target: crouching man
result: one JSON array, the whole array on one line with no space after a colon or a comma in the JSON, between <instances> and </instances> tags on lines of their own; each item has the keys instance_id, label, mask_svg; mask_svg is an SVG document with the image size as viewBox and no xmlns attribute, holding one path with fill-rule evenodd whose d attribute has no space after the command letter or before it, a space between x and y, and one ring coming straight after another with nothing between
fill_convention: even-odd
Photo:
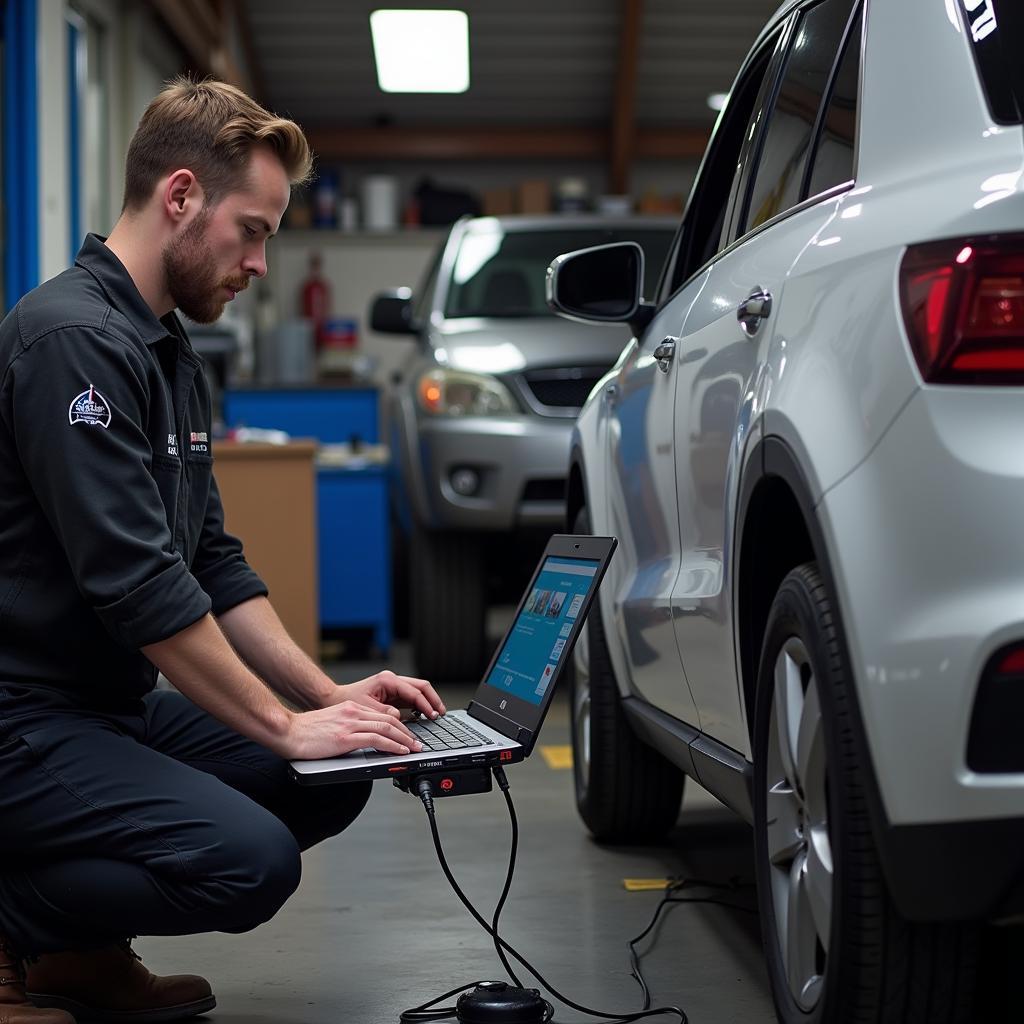
<instances>
[{"instance_id":1,"label":"crouching man","mask_svg":"<svg viewBox=\"0 0 1024 1024\"><path fill-rule=\"evenodd\" d=\"M399 719L402 705L435 717L444 707L429 683L388 673L337 686L289 639L237 540L225 532L210 450L210 401L201 365L174 310L205 324L266 268L265 249L287 207L292 185L308 177L311 153L297 124L273 116L237 89L220 83L178 80L151 102L129 146L123 211L109 238L88 236L72 268L26 295L0 325L0 823L0 1018L11 1024L71 1024L68 1012L86 1018L165 1021L204 1012L216 1004L208 981L196 976L156 977L130 949L132 936L247 931L273 916L300 882L300 852L346 828L364 808L370 785L299 788L287 778L287 759L330 756L366 746L400 754L421 748ZM160 669L179 692L153 689Z\"/></svg>"}]
</instances>

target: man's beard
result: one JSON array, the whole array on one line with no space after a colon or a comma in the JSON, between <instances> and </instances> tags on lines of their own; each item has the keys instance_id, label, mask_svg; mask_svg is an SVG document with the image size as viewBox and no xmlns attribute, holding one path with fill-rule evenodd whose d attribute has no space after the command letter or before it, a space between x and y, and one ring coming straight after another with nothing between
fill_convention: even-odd
<instances>
[{"instance_id":1,"label":"man's beard","mask_svg":"<svg viewBox=\"0 0 1024 1024\"><path fill-rule=\"evenodd\" d=\"M211 217L210 211L202 210L178 237L167 244L162 254L162 260L168 291L177 308L193 321L202 324L212 323L220 317L228 300L221 297L221 288L229 287L239 292L249 285L248 277L238 278L231 277L215 280L216 266L213 254L205 239L205 232Z\"/></svg>"}]
</instances>

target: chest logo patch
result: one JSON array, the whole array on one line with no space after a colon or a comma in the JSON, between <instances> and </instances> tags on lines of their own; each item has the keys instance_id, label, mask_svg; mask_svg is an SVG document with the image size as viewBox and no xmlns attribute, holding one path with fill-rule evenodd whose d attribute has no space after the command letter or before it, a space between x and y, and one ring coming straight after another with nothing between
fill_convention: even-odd
<instances>
[{"instance_id":1,"label":"chest logo patch","mask_svg":"<svg viewBox=\"0 0 1024 1024\"><path fill-rule=\"evenodd\" d=\"M88 389L75 397L69 405L69 424L82 423L90 425L98 425L108 429L111 419L111 408L108 402L91 384Z\"/></svg>"}]
</instances>

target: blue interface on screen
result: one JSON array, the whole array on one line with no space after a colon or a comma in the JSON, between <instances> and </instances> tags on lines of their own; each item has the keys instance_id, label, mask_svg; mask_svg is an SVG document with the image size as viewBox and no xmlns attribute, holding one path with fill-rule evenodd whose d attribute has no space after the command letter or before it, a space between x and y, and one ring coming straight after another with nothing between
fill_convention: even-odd
<instances>
[{"instance_id":1,"label":"blue interface on screen","mask_svg":"<svg viewBox=\"0 0 1024 1024\"><path fill-rule=\"evenodd\" d=\"M547 558L486 683L527 702L539 705L550 684L556 667L600 563L596 560Z\"/></svg>"}]
</instances>

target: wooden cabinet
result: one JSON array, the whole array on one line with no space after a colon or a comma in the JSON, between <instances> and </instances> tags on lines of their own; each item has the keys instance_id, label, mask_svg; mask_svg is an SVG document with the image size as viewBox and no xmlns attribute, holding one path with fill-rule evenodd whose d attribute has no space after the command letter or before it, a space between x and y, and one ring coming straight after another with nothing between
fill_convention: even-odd
<instances>
[{"instance_id":1,"label":"wooden cabinet","mask_svg":"<svg viewBox=\"0 0 1024 1024\"><path fill-rule=\"evenodd\" d=\"M224 504L226 529L242 540L248 562L266 582L274 606L291 636L312 657L318 660L319 648L315 447L314 441L295 441L285 445L218 442L214 445L214 471Z\"/></svg>"}]
</instances>

